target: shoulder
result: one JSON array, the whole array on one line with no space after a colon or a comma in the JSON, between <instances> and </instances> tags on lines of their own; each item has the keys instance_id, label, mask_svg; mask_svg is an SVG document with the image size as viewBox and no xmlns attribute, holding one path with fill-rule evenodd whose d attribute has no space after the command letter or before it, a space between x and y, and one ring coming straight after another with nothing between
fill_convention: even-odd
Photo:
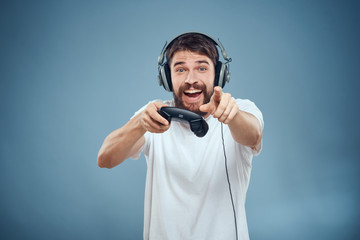
<instances>
[{"instance_id":1,"label":"shoulder","mask_svg":"<svg viewBox=\"0 0 360 240\"><path fill-rule=\"evenodd\" d=\"M246 111L246 109L254 109L254 108L258 109L255 103L248 99L244 99L236 98L235 100L237 104L241 110Z\"/></svg>"},{"instance_id":2,"label":"shoulder","mask_svg":"<svg viewBox=\"0 0 360 240\"><path fill-rule=\"evenodd\" d=\"M262 112L260 110L256 105L255 103L248 99L238 99L240 98L236 99L235 100L240 110L251 114L255 116L259 121L263 129L264 124Z\"/></svg>"}]
</instances>

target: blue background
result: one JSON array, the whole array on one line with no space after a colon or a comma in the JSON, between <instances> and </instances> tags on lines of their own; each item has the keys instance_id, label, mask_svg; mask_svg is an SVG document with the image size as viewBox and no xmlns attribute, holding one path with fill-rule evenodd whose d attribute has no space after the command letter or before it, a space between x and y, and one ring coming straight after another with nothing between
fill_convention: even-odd
<instances>
[{"instance_id":1,"label":"blue background","mask_svg":"<svg viewBox=\"0 0 360 240\"><path fill-rule=\"evenodd\" d=\"M157 85L157 58L166 40L186 31L200 31L220 39L233 61L231 65L232 80L224 89L236 97L252 99L262 111L265 119L263 154L254 158L252 176L246 204L251 239L359 239L360 216L359 211L359 121L360 29L360 1L228 1L173 1L157 0L152 1L1 1L0 6L0 130L0 188L0 239L142 239L143 205L146 165L143 155L138 161L128 160L114 169L100 169L96 164L97 153L106 135L126 123L136 110L152 99L168 99L173 96Z\"/></svg>"}]
</instances>

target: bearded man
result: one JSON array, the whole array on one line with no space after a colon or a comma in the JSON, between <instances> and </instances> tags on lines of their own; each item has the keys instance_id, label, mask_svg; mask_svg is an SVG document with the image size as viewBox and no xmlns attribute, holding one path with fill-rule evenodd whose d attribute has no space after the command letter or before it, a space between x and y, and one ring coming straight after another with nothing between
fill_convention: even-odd
<instances>
[{"instance_id":1,"label":"bearded man","mask_svg":"<svg viewBox=\"0 0 360 240\"><path fill-rule=\"evenodd\" d=\"M151 101L138 111L134 115L125 125L109 134L105 139L98 156L99 167L114 168L128 158L137 159L143 151L147 162L146 188L145 192L144 239L208 239L249 239L245 210L245 200L250 178L253 156L259 154L262 146L263 118L260 111L252 101L233 98L230 93L223 93L224 79L224 64L220 61L217 46L221 48L224 57L223 47L218 41L202 33L191 32L179 35L164 47L160 59L166 55L166 63L159 59L159 68L166 67L160 71L159 77L166 89L173 92L173 99L165 101ZM158 113L159 109L164 106L171 106L189 110L203 116L209 127L208 133L201 139L191 132L189 125L183 122L169 122ZM225 172L224 160L227 164Z\"/></svg>"}]
</instances>

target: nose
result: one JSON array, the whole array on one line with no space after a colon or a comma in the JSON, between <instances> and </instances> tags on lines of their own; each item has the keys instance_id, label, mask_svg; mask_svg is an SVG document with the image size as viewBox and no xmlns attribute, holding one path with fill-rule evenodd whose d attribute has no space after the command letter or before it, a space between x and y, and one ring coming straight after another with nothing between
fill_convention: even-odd
<instances>
[{"instance_id":1,"label":"nose","mask_svg":"<svg viewBox=\"0 0 360 240\"><path fill-rule=\"evenodd\" d=\"M195 72L190 70L188 73L188 74L185 80L185 83L187 83L191 85L192 84L194 84L198 82L197 77L196 79L196 74L194 73Z\"/></svg>"}]
</instances>

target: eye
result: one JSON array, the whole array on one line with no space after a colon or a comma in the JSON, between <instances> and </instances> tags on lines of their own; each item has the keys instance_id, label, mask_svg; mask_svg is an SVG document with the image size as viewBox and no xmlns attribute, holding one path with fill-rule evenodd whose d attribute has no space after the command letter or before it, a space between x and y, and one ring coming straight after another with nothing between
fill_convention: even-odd
<instances>
[{"instance_id":1,"label":"eye","mask_svg":"<svg viewBox=\"0 0 360 240\"><path fill-rule=\"evenodd\" d=\"M200 66L199 71L206 71L206 68L205 67L201 67Z\"/></svg>"},{"instance_id":2,"label":"eye","mask_svg":"<svg viewBox=\"0 0 360 240\"><path fill-rule=\"evenodd\" d=\"M180 72L181 73L186 71L182 68L180 68L176 70L176 72Z\"/></svg>"}]
</instances>

